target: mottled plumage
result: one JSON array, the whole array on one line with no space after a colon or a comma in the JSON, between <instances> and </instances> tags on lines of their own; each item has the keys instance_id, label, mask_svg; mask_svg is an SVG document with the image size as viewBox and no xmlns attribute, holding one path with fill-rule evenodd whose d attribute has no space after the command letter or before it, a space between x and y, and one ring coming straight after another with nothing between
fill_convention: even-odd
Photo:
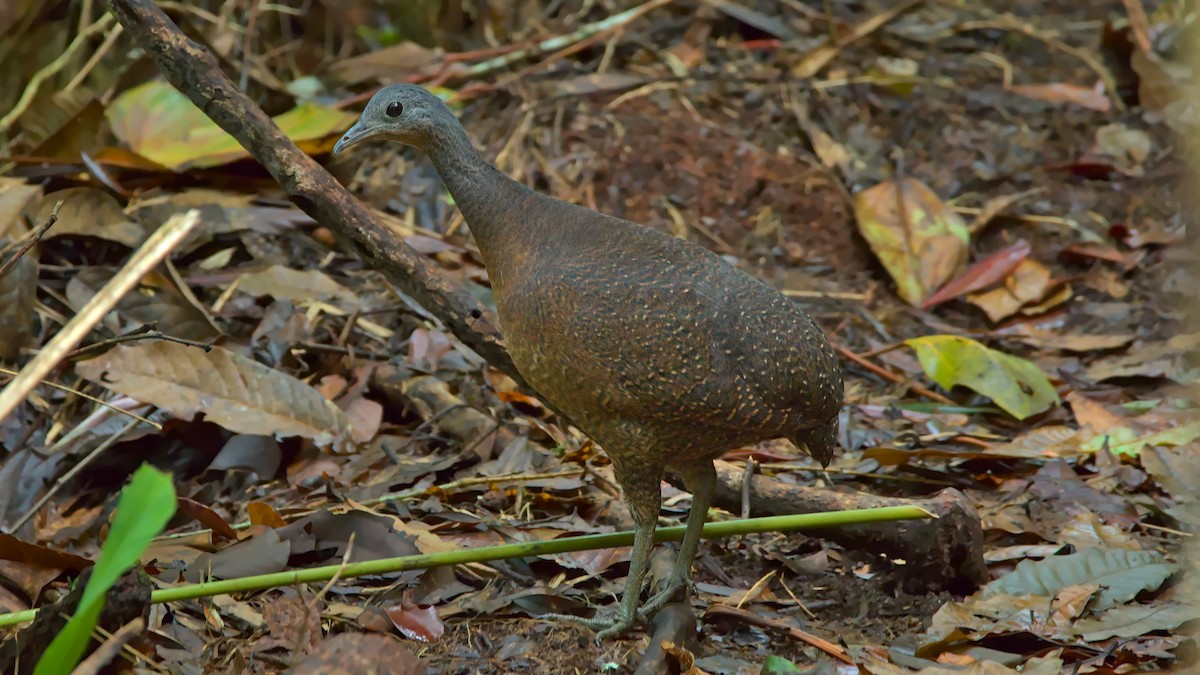
<instances>
[{"instance_id":1,"label":"mottled plumage","mask_svg":"<svg viewBox=\"0 0 1200 675\"><path fill-rule=\"evenodd\" d=\"M693 492L693 505L679 559L667 588L644 605L643 612L656 611L685 586L716 480L712 460L737 447L783 436L804 447L824 465L832 458L843 391L841 366L826 337L809 316L780 293L739 270L706 249L666 234L536 193L497 171L479 155L453 115L436 97L413 85L394 85L378 92L335 151L370 137L389 137L428 151L479 244L493 286L501 327L515 366L535 389L601 445L612 461L638 529L626 592L617 618L581 621L611 635L632 624L661 503L660 484L665 470L680 474Z\"/></svg>"}]
</instances>

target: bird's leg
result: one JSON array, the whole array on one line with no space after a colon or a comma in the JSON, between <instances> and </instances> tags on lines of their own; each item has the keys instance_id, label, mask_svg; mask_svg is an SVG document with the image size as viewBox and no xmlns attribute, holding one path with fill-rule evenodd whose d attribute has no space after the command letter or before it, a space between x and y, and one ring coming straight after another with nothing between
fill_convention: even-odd
<instances>
[{"instance_id":1,"label":"bird's leg","mask_svg":"<svg viewBox=\"0 0 1200 675\"><path fill-rule=\"evenodd\" d=\"M615 476L623 491L636 527L629 571L621 601L615 616L587 618L560 614L545 614L538 618L574 622L599 631L596 637L597 641L619 634L632 626L637 618L637 607L643 582L649 566L657 518L661 505L661 469L643 466L625 467L614 458Z\"/></svg>"},{"instance_id":2,"label":"bird's leg","mask_svg":"<svg viewBox=\"0 0 1200 675\"><path fill-rule=\"evenodd\" d=\"M697 551L706 517L715 490L716 476L714 464L710 461L701 461L691 467L680 471L687 487L691 490L693 495L685 532L673 570L665 587L645 603L639 613L640 618L645 619L652 615L672 600L680 590L690 585L690 572Z\"/></svg>"}]
</instances>

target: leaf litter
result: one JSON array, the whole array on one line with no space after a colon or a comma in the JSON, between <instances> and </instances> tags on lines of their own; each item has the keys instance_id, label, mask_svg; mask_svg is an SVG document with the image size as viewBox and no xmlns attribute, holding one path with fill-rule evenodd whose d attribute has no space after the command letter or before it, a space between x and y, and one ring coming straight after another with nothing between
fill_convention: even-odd
<instances>
[{"instance_id":1,"label":"leaf litter","mask_svg":"<svg viewBox=\"0 0 1200 675\"><path fill-rule=\"evenodd\" d=\"M588 33L589 22L633 7L495 5L487 27L452 12L389 16L359 2L314 4L306 35L265 20L241 36L204 18L208 9L247 18L253 3L212 1L174 18L214 49L270 115L455 282L488 303L487 274L426 156L376 146L337 160L324 155L373 86L405 78L444 89L479 145L504 171L540 190L707 245L805 304L848 356L842 454L825 475L795 461L771 464L773 478L918 499L955 485L979 513L990 582L970 595L904 593L904 563L799 534L706 542L695 564L702 640L681 637L656 653L643 632L597 647L582 630L539 622L537 614L608 604L624 583L625 548L375 576L177 603L151 617L150 660L172 670L193 659L247 673L294 665L296 673L354 661L437 671L560 672L636 667L643 654L705 672L801 672L836 662L843 673L1135 672L1190 667L1198 615L1190 542L1200 522L1200 432L1191 420L1196 325L1186 308L1200 286L1182 204L1169 185L1184 161L1178 136L1196 128L1183 92L1194 78L1171 44L1194 16L1136 1L980 8L937 3L838 5L815 11L793 2L710 2L699 12L662 2L614 32ZM17 3L0 47L33 55L0 96L12 111L0 188L0 241L17 242L62 200L58 223L0 279L0 373L15 372L99 289L148 234L173 214L198 206L202 222L165 263L119 302L54 378L0 425L0 607L10 612L51 604L98 553L119 489L143 460L173 471L180 509L140 563L159 585L628 528L605 455L338 246L331 233L285 202L278 187L180 93L121 54L132 44L91 15L48 13L36 3ZM26 104L20 95L77 34L92 24L96 59L54 74ZM99 397L162 425L136 424L71 392ZM664 516L686 514L688 493L664 486ZM767 444L728 456L791 459L790 450ZM716 518L741 513L735 500L717 503Z\"/></svg>"}]
</instances>

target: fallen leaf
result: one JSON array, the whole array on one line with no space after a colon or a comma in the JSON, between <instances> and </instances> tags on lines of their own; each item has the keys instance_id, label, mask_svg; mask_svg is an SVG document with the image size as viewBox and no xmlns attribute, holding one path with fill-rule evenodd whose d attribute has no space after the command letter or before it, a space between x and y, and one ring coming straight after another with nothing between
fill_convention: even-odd
<instances>
[{"instance_id":1,"label":"fallen leaf","mask_svg":"<svg viewBox=\"0 0 1200 675\"><path fill-rule=\"evenodd\" d=\"M289 375L222 348L213 348L209 352L169 341L120 345L99 357L78 363L75 370L83 377L120 393L171 411L177 417L188 419L203 412L208 420L237 433L271 435L280 438L295 436L306 437L323 446L344 444L351 436L350 424L344 413L332 402L321 396L309 385Z\"/></svg>"},{"instance_id":2,"label":"fallen leaf","mask_svg":"<svg viewBox=\"0 0 1200 675\"><path fill-rule=\"evenodd\" d=\"M62 201L57 222L46 234L47 240L70 235L94 237L116 242L133 249L141 246L146 236L144 229L127 215L116 199L106 192L99 189L87 187L75 187L50 193L45 196L33 216L34 223L45 223L58 201Z\"/></svg>"},{"instance_id":3,"label":"fallen leaf","mask_svg":"<svg viewBox=\"0 0 1200 675\"><path fill-rule=\"evenodd\" d=\"M196 107L186 96L162 80L154 80L127 90L110 102L106 112L113 133L135 153L155 163L176 171L217 166L248 157L247 151ZM354 114L310 103L305 103L273 119L276 125L294 142L311 152L304 144L341 134L357 118Z\"/></svg>"},{"instance_id":4,"label":"fallen leaf","mask_svg":"<svg viewBox=\"0 0 1200 675\"><path fill-rule=\"evenodd\" d=\"M895 282L900 297L911 305L920 305L933 291L955 275L966 261L970 234L960 216L949 208L930 188L913 178L905 178L898 182L881 183L859 193L855 199L855 213L860 231Z\"/></svg>"},{"instance_id":5,"label":"fallen leaf","mask_svg":"<svg viewBox=\"0 0 1200 675\"><path fill-rule=\"evenodd\" d=\"M976 262L962 274L946 284L922 303L922 308L928 309L957 297L987 288L1003 280L1031 254L1031 245L1023 238L1012 245L994 253Z\"/></svg>"},{"instance_id":6,"label":"fallen leaf","mask_svg":"<svg viewBox=\"0 0 1200 675\"><path fill-rule=\"evenodd\" d=\"M1048 558L1040 561L1023 561L1011 572L989 583L978 592L982 598L1004 595L1016 596L1025 595L1053 596L1068 587L1083 584L1099 584L1099 589L1095 601L1097 609L1104 610L1133 599L1140 591L1157 589L1172 573L1175 567L1156 552L1089 548L1073 554Z\"/></svg>"},{"instance_id":7,"label":"fallen leaf","mask_svg":"<svg viewBox=\"0 0 1200 675\"><path fill-rule=\"evenodd\" d=\"M255 296L267 296L299 302L310 302L314 300L331 299L344 306L357 305L357 298L353 293L319 270L294 270L277 264L266 269L241 275L239 279L239 289Z\"/></svg>"},{"instance_id":8,"label":"fallen leaf","mask_svg":"<svg viewBox=\"0 0 1200 675\"><path fill-rule=\"evenodd\" d=\"M907 340L906 344L914 348L926 374L947 391L957 385L965 386L991 399L1001 408L1018 419L1023 419L1046 410L1060 402L1056 390L1039 368L1029 361L991 349L971 339L950 335L935 335Z\"/></svg>"}]
</instances>

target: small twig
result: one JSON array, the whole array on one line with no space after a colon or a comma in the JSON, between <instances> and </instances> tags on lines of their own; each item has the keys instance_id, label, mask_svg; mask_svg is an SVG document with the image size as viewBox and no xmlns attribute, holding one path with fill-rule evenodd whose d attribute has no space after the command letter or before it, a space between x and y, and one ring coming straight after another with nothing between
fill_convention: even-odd
<instances>
[{"instance_id":1,"label":"small twig","mask_svg":"<svg viewBox=\"0 0 1200 675\"><path fill-rule=\"evenodd\" d=\"M423 488L415 488L385 495L362 502L362 506L376 506L390 502L427 496L451 494L460 489L480 485L493 485L509 482L527 482L537 480L549 480L578 476L585 473L585 469L574 469L555 472L532 474L509 474L497 476L481 476L466 478L451 482ZM164 535L155 540L160 541L191 537L199 533L209 532L211 530L204 529ZM312 509L289 514L285 519L295 519L307 517L320 509ZM339 505L328 509L333 513L344 513L352 510L350 506ZM248 520L230 525L235 530L246 529L252 525Z\"/></svg>"},{"instance_id":2,"label":"small twig","mask_svg":"<svg viewBox=\"0 0 1200 675\"><path fill-rule=\"evenodd\" d=\"M1140 0L1123 0L1130 24L1130 31L1138 48L1148 56L1153 55L1153 46L1150 34L1149 22L1146 15L1145 10Z\"/></svg>"},{"instance_id":3,"label":"small twig","mask_svg":"<svg viewBox=\"0 0 1200 675\"><path fill-rule=\"evenodd\" d=\"M842 346L836 346L837 351L850 360L876 374L896 384L906 383L904 378L870 362L846 348ZM911 390L925 397L950 405L957 405L954 401L917 383L909 381L908 385Z\"/></svg>"},{"instance_id":4,"label":"small twig","mask_svg":"<svg viewBox=\"0 0 1200 675\"><path fill-rule=\"evenodd\" d=\"M787 297L812 298L820 299L825 298L839 300L864 301L868 298L866 294L854 292L831 292L815 291L793 290L783 290L782 294Z\"/></svg>"},{"instance_id":5,"label":"small twig","mask_svg":"<svg viewBox=\"0 0 1200 675\"><path fill-rule=\"evenodd\" d=\"M63 90L64 93L72 91L82 83L100 61L115 44L124 31L124 27L118 23L107 33L104 40Z\"/></svg>"},{"instance_id":6,"label":"small twig","mask_svg":"<svg viewBox=\"0 0 1200 675\"><path fill-rule=\"evenodd\" d=\"M96 675L137 635L145 629L145 623L141 617L137 617L123 626L108 638L72 670L72 675Z\"/></svg>"},{"instance_id":7,"label":"small twig","mask_svg":"<svg viewBox=\"0 0 1200 675\"><path fill-rule=\"evenodd\" d=\"M1017 32L1044 43L1052 48L1072 56L1080 60L1097 75L1104 84L1107 95L1117 110L1125 110L1126 106L1120 97L1115 78L1110 70L1094 55L1084 49L1066 44L1052 35L1007 13L1003 14L984 9L984 13L992 18L985 20L966 22L955 27L954 30L958 32L993 29Z\"/></svg>"},{"instance_id":8,"label":"small twig","mask_svg":"<svg viewBox=\"0 0 1200 675\"><path fill-rule=\"evenodd\" d=\"M109 13L105 13L97 22L81 31L62 53L49 64L33 75L16 104L9 113L0 119L0 133L6 132L17 119L26 112L34 99L43 82L56 74L70 63L75 55L87 42L93 35L107 30L114 17Z\"/></svg>"},{"instance_id":9,"label":"small twig","mask_svg":"<svg viewBox=\"0 0 1200 675\"><path fill-rule=\"evenodd\" d=\"M63 200L59 200L55 204L47 221L29 234L26 241L14 255L3 263L0 267L0 278L24 255L34 246L40 241L45 234L57 221L59 211L63 204Z\"/></svg>"},{"instance_id":10,"label":"small twig","mask_svg":"<svg viewBox=\"0 0 1200 675\"><path fill-rule=\"evenodd\" d=\"M85 399L116 412L152 426L159 430L162 429L161 425L141 416L123 409L99 398L95 397L84 392L50 380L43 380L39 383ZM15 371L0 367L0 374L16 377L19 371Z\"/></svg>"},{"instance_id":11,"label":"small twig","mask_svg":"<svg viewBox=\"0 0 1200 675\"><path fill-rule=\"evenodd\" d=\"M84 337L117 303L129 291L175 247L199 221L199 211L194 209L184 214L173 216L148 239L131 257L124 266L49 342L0 393L0 420L5 419L45 377L52 370L75 348Z\"/></svg>"},{"instance_id":12,"label":"small twig","mask_svg":"<svg viewBox=\"0 0 1200 675\"><path fill-rule=\"evenodd\" d=\"M198 348L210 353L213 348L212 344L177 337L165 334L151 326L144 326L129 333L104 340L78 348L67 355L64 360L75 361L102 351L119 344L149 339L154 340L162 340Z\"/></svg>"},{"instance_id":13,"label":"small twig","mask_svg":"<svg viewBox=\"0 0 1200 675\"><path fill-rule=\"evenodd\" d=\"M476 77L493 71L502 69L518 61L545 53L560 50L602 34L622 28L634 20L651 11L671 3L674 0L651 0L644 4L595 22L583 26L571 33L546 39L536 43L529 48L510 52L494 58L472 65L465 69L452 73L451 78L466 77Z\"/></svg>"}]
</instances>

